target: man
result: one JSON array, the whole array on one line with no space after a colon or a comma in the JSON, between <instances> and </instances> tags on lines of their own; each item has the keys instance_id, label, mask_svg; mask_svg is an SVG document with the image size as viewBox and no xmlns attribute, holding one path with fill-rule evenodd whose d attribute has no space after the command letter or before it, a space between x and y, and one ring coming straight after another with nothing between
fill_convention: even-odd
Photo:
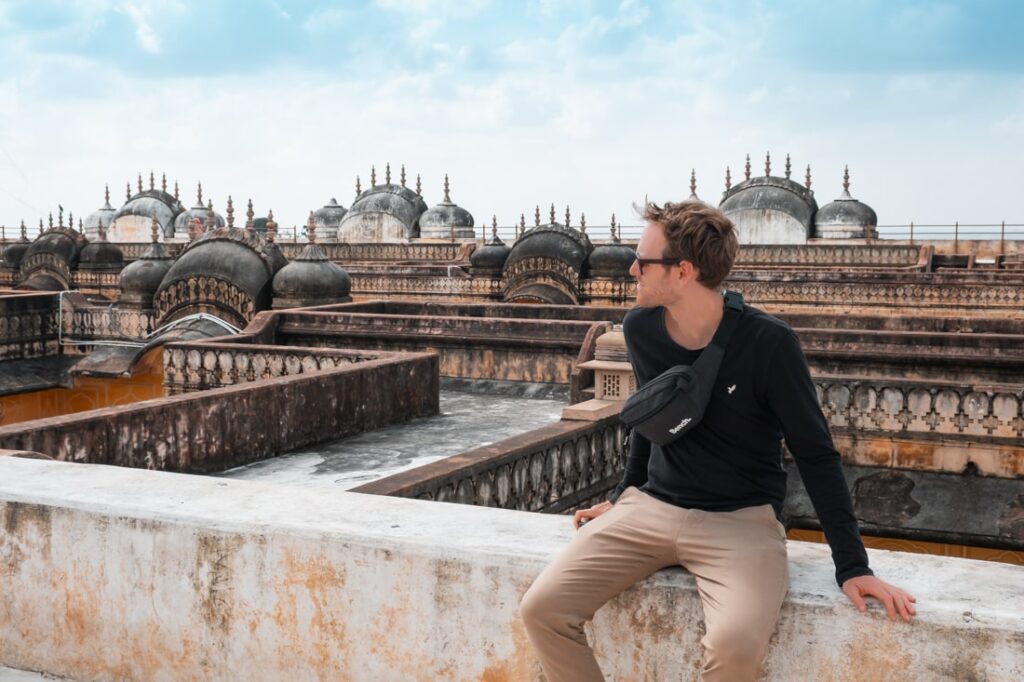
<instances>
[{"instance_id":1,"label":"man","mask_svg":"<svg viewBox=\"0 0 1024 682\"><path fill-rule=\"evenodd\" d=\"M521 616L549 682L603 679L582 626L608 600L660 568L680 564L694 575L705 613L703 680L756 680L788 586L785 532L780 521L786 486L781 446L783 436L797 464L832 551L838 585L860 611L867 595L883 601L891 619L914 616L913 596L872 576L844 476L797 337L784 322L746 305L727 346L710 401L699 424L677 440L661 448L634 432L623 479L608 501L575 513L574 524L579 532L567 548L535 581L522 600ZM637 306L623 320L627 349L640 386L674 365L691 365L711 340L724 315L721 286L731 269L739 247L734 227L723 213L698 201L645 206L646 226L630 273L637 279Z\"/></svg>"}]
</instances>

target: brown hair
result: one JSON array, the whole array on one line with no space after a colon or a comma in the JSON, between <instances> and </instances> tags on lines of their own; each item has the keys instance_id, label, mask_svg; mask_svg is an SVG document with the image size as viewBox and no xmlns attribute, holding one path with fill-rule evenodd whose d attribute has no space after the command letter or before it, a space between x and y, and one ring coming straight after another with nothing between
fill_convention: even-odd
<instances>
[{"instance_id":1,"label":"brown hair","mask_svg":"<svg viewBox=\"0 0 1024 682\"><path fill-rule=\"evenodd\" d=\"M734 225L720 210L698 201L687 201L676 203L669 202L661 206L649 201L643 208L643 219L662 226L668 243L663 254L663 258L677 258L693 263L699 272L698 281L709 289L717 289L729 274L738 252L739 244Z\"/></svg>"}]
</instances>

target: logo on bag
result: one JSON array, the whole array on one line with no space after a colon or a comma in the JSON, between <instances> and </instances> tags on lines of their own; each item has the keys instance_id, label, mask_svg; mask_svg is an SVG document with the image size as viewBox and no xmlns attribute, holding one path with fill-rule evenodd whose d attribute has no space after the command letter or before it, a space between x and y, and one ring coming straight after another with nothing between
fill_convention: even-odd
<instances>
[{"instance_id":1,"label":"logo on bag","mask_svg":"<svg viewBox=\"0 0 1024 682\"><path fill-rule=\"evenodd\" d=\"M688 425L693 419L686 417L677 425L669 430L670 434L675 434Z\"/></svg>"},{"instance_id":2,"label":"logo on bag","mask_svg":"<svg viewBox=\"0 0 1024 682\"><path fill-rule=\"evenodd\" d=\"M727 393L731 395L734 391L736 388L736 384L734 384L728 387L727 388Z\"/></svg>"}]
</instances>

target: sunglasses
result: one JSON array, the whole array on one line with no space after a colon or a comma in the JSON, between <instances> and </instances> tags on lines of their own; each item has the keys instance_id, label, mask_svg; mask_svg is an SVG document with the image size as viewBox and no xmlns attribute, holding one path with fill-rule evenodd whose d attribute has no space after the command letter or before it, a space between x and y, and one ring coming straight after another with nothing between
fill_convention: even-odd
<instances>
[{"instance_id":1,"label":"sunglasses","mask_svg":"<svg viewBox=\"0 0 1024 682\"><path fill-rule=\"evenodd\" d=\"M644 274L644 265L677 265L683 261L683 259L673 258L643 258L637 257L635 260L638 266L639 274Z\"/></svg>"}]
</instances>

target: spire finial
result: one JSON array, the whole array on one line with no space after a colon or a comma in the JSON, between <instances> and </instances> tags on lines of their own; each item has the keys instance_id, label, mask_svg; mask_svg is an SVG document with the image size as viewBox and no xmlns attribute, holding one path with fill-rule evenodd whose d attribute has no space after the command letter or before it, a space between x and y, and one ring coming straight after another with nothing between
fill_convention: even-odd
<instances>
[{"instance_id":1,"label":"spire finial","mask_svg":"<svg viewBox=\"0 0 1024 682\"><path fill-rule=\"evenodd\" d=\"M64 227L63 208L60 204L59 206L59 220L58 225L61 229L62 228Z\"/></svg>"},{"instance_id":2,"label":"spire finial","mask_svg":"<svg viewBox=\"0 0 1024 682\"><path fill-rule=\"evenodd\" d=\"M308 217L307 226L307 231L308 243L312 244L316 244L316 227L314 215L312 210L311 210Z\"/></svg>"},{"instance_id":3,"label":"spire finial","mask_svg":"<svg viewBox=\"0 0 1024 682\"><path fill-rule=\"evenodd\" d=\"M571 220L570 208L567 204L565 212L565 226L568 227L570 226Z\"/></svg>"},{"instance_id":4,"label":"spire finial","mask_svg":"<svg viewBox=\"0 0 1024 682\"><path fill-rule=\"evenodd\" d=\"M247 217L245 228L248 232L252 233L254 230L254 212L252 200L250 197L247 204L246 218Z\"/></svg>"},{"instance_id":5,"label":"spire finial","mask_svg":"<svg viewBox=\"0 0 1024 682\"><path fill-rule=\"evenodd\" d=\"M74 226L73 213L69 211L68 222L68 227L70 230L74 230Z\"/></svg>"},{"instance_id":6,"label":"spire finial","mask_svg":"<svg viewBox=\"0 0 1024 682\"><path fill-rule=\"evenodd\" d=\"M385 184L391 185L391 174L390 163L388 162L386 163L385 178Z\"/></svg>"},{"instance_id":7,"label":"spire finial","mask_svg":"<svg viewBox=\"0 0 1024 682\"><path fill-rule=\"evenodd\" d=\"M526 227L525 214L521 213L519 226L517 237L525 233Z\"/></svg>"},{"instance_id":8,"label":"spire finial","mask_svg":"<svg viewBox=\"0 0 1024 682\"><path fill-rule=\"evenodd\" d=\"M268 243L273 244L276 237L276 223L274 222L272 210L268 210L268 214L266 228L266 238Z\"/></svg>"},{"instance_id":9,"label":"spire finial","mask_svg":"<svg viewBox=\"0 0 1024 682\"><path fill-rule=\"evenodd\" d=\"M201 207L203 205L202 188L201 181L197 183L197 205Z\"/></svg>"},{"instance_id":10,"label":"spire finial","mask_svg":"<svg viewBox=\"0 0 1024 682\"><path fill-rule=\"evenodd\" d=\"M105 199L105 208L110 208L110 199L109 184L105 184L105 193L104 195Z\"/></svg>"},{"instance_id":11,"label":"spire finial","mask_svg":"<svg viewBox=\"0 0 1024 682\"><path fill-rule=\"evenodd\" d=\"M161 190L166 193L167 189L167 182L166 173L162 173Z\"/></svg>"},{"instance_id":12,"label":"spire finial","mask_svg":"<svg viewBox=\"0 0 1024 682\"><path fill-rule=\"evenodd\" d=\"M207 231L211 231L215 229L216 225L215 215L213 209L212 200L208 200L206 220L205 224Z\"/></svg>"},{"instance_id":13,"label":"spire finial","mask_svg":"<svg viewBox=\"0 0 1024 682\"><path fill-rule=\"evenodd\" d=\"M189 222L188 231L189 241L195 241L203 231L203 224L198 217L193 217Z\"/></svg>"},{"instance_id":14,"label":"spire finial","mask_svg":"<svg viewBox=\"0 0 1024 682\"><path fill-rule=\"evenodd\" d=\"M98 226L98 233L99 241L106 241L107 237L107 230L104 222L100 219Z\"/></svg>"},{"instance_id":15,"label":"spire finial","mask_svg":"<svg viewBox=\"0 0 1024 682\"><path fill-rule=\"evenodd\" d=\"M728 165L726 169L725 180L725 189L727 193L731 188L731 171Z\"/></svg>"},{"instance_id":16,"label":"spire finial","mask_svg":"<svg viewBox=\"0 0 1024 682\"><path fill-rule=\"evenodd\" d=\"M371 188L376 186L376 175L375 166L371 166Z\"/></svg>"},{"instance_id":17,"label":"spire finial","mask_svg":"<svg viewBox=\"0 0 1024 682\"><path fill-rule=\"evenodd\" d=\"M53 230L54 226L52 212L49 213L48 222L48 230Z\"/></svg>"},{"instance_id":18,"label":"spire finial","mask_svg":"<svg viewBox=\"0 0 1024 682\"><path fill-rule=\"evenodd\" d=\"M745 172L745 180L750 180L751 176L751 170L750 155L748 154L746 155Z\"/></svg>"},{"instance_id":19,"label":"spire finial","mask_svg":"<svg viewBox=\"0 0 1024 682\"><path fill-rule=\"evenodd\" d=\"M400 174L400 185L405 188L406 185L406 170L404 164L402 164Z\"/></svg>"},{"instance_id":20,"label":"spire finial","mask_svg":"<svg viewBox=\"0 0 1024 682\"><path fill-rule=\"evenodd\" d=\"M234 229L234 214L233 201L230 194L227 200L226 211L226 215L227 227L230 229Z\"/></svg>"},{"instance_id":21,"label":"spire finial","mask_svg":"<svg viewBox=\"0 0 1024 682\"><path fill-rule=\"evenodd\" d=\"M541 223L541 216L540 212L539 205L536 205L535 210L535 227L539 227Z\"/></svg>"},{"instance_id":22,"label":"spire finial","mask_svg":"<svg viewBox=\"0 0 1024 682\"><path fill-rule=\"evenodd\" d=\"M449 178L447 174L445 174L444 179L444 186L443 188L444 192L444 196L443 203L451 203L450 196L450 189Z\"/></svg>"},{"instance_id":23,"label":"spire finial","mask_svg":"<svg viewBox=\"0 0 1024 682\"><path fill-rule=\"evenodd\" d=\"M497 220L496 215L492 215L492 241L497 241Z\"/></svg>"},{"instance_id":24,"label":"spire finial","mask_svg":"<svg viewBox=\"0 0 1024 682\"><path fill-rule=\"evenodd\" d=\"M790 180L791 176L791 165L790 156L787 152L785 166L785 178Z\"/></svg>"},{"instance_id":25,"label":"spire finial","mask_svg":"<svg viewBox=\"0 0 1024 682\"><path fill-rule=\"evenodd\" d=\"M153 244L158 243L159 237L159 224L157 219L155 215L153 215L151 223L151 240Z\"/></svg>"},{"instance_id":26,"label":"spire finial","mask_svg":"<svg viewBox=\"0 0 1024 682\"><path fill-rule=\"evenodd\" d=\"M356 178L356 182L355 191L356 198L358 198L362 191L361 188L361 181L359 176L357 174Z\"/></svg>"},{"instance_id":27,"label":"spire finial","mask_svg":"<svg viewBox=\"0 0 1024 682\"><path fill-rule=\"evenodd\" d=\"M155 190L155 176L153 171L151 170L149 177L149 187L150 191Z\"/></svg>"},{"instance_id":28,"label":"spire finial","mask_svg":"<svg viewBox=\"0 0 1024 682\"><path fill-rule=\"evenodd\" d=\"M416 185L416 193L418 196L422 196L422 187L421 178L420 174L417 174Z\"/></svg>"},{"instance_id":29,"label":"spire finial","mask_svg":"<svg viewBox=\"0 0 1024 682\"><path fill-rule=\"evenodd\" d=\"M22 220L20 226L21 240L26 241L27 239L27 229L24 220Z\"/></svg>"},{"instance_id":30,"label":"spire finial","mask_svg":"<svg viewBox=\"0 0 1024 682\"><path fill-rule=\"evenodd\" d=\"M39 235L42 235L44 231L44 226L43 221L40 217L39 226Z\"/></svg>"},{"instance_id":31,"label":"spire finial","mask_svg":"<svg viewBox=\"0 0 1024 682\"><path fill-rule=\"evenodd\" d=\"M619 243L619 239L617 231L616 218L615 212L611 214L610 228L610 232L611 240L615 243Z\"/></svg>"},{"instance_id":32,"label":"spire finial","mask_svg":"<svg viewBox=\"0 0 1024 682\"><path fill-rule=\"evenodd\" d=\"M698 197L696 193L696 189L697 185L696 180L695 169L691 169L690 184L690 200L698 200Z\"/></svg>"},{"instance_id":33,"label":"spire finial","mask_svg":"<svg viewBox=\"0 0 1024 682\"><path fill-rule=\"evenodd\" d=\"M768 177L770 176L771 164L770 156L770 152L766 152L765 171L765 176Z\"/></svg>"},{"instance_id":34,"label":"spire finial","mask_svg":"<svg viewBox=\"0 0 1024 682\"><path fill-rule=\"evenodd\" d=\"M130 200L131 198L131 188L130 181L126 183L126 201Z\"/></svg>"},{"instance_id":35,"label":"spire finial","mask_svg":"<svg viewBox=\"0 0 1024 682\"><path fill-rule=\"evenodd\" d=\"M555 216L555 208L553 202L550 207L550 224L555 224L556 217Z\"/></svg>"},{"instance_id":36,"label":"spire finial","mask_svg":"<svg viewBox=\"0 0 1024 682\"><path fill-rule=\"evenodd\" d=\"M177 202L180 198L179 185L177 180L175 180L174 185L174 197Z\"/></svg>"},{"instance_id":37,"label":"spire finial","mask_svg":"<svg viewBox=\"0 0 1024 682\"><path fill-rule=\"evenodd\" d=\"M83 234L84 234L84 227L82 218L80 218L79 221L78 227L78 231Z\"/></svg>"},{"instance_id":38,"label":"spire finial","mask_svg":"<svg viewBox=\"0 0 1024 682\"><path fill-rule=\"evenodd\" d=\"M805 185L806 189L810 190L812 183L811 172L811 168L809 164L806 166Z\"/></svg>"},{"instance_id":39,"label":"spire finial","mask_svg":"<svg viewBox=\"0 0 1024 682\"><path fill-rule=\"evenodd\" d=\"M849 186L849 175L848 166L844 166L843 183L843 187L844 193L848 194Z\"/></svg>"},{"instance_id":40,"label":"spire finial","mask_svg":"<svg viewBox=\"0 0 1024 682\"><path fill-rule=\"evenodd\" d=\"M585 213L581 212L580 217L580 230L582 234L586 235L586 226Z\"/></svg>"},{"instance_id":41,"label":"spire finial","mask_svg":"<svg viewBox=\"0 0 1024 682\"><path fill-rule=\"evenodd\" d=\"M141 173L138 173L138 177L137 181L138 191L140 194L143 190L143 183Z\"/></svg>"}]
</instances>

